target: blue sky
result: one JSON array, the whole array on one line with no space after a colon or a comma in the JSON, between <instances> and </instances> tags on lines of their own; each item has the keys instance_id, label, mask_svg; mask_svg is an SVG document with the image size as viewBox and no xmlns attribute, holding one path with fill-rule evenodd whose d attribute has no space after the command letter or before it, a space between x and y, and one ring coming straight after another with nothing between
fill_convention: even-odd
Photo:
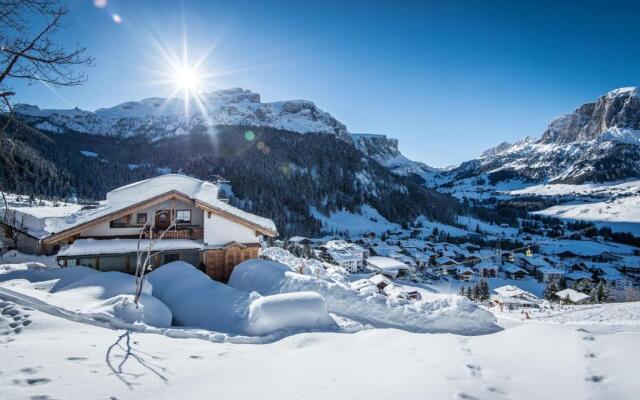
<instances>
[{"instance_id":1,"label":"blue sky","mask_svg":"<svg viewBox=\"0 0 640 400\"><path fill-rule=\"evenodd\" d=\"M152 71L163 67L157 44L169 51L180 52L185 31L190 53L196 55L210 51L202 68L222 73L210 79L209 86L219 88L240 87L260 93L264 101L308 98L346 124L351 132L383 133L399 139L401 151L409 157L436 166L452 165L476 156L488 147L528 135L539 136L552 118L617 87L640 85L640 31L637 18L640 8L635 1L418 1L173 1L163 0L109 1L106 8L96 8L91 0L71 0L67 28L58 35L61 41L71 46L80 41L96 59L97 66L88 71L89 80L85 86L59 89L62 99L42 85L16 85L18 101L35 104L45 108L67 108L71 105L92 110L126 101L169 94L169 87L152 83L157 80ZM118 25L111 18L115 12L123 19Z\"/></svg>"}]
</instances>

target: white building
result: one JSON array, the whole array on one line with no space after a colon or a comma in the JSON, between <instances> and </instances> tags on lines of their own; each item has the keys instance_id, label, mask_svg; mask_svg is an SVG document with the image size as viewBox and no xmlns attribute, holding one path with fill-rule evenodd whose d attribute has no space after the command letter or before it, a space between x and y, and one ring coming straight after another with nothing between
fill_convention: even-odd
<instances>
[{"instance_id":1,"label":"white building","mask_svg":"<svg viewBox=\"0 0 640 400\"><path fill-rule=\"evenodd\" d=\"M411 271L411 267L403 263L392 258L388 257L373 256L366 259L367 269L372 271L380 273L392 279L395 279L399 277L407 276Z\"/></svg>"},{"instance_id":2,"label":"white building","mask_svg":"<svg viewBox=\"0 0 640 400\"><path fill-rule=\"evenodd\" d=\"M556 292L556 296L562 301L566 301L573 304L585 304L589 302L590 296L570 288L568 288L561 291Z\"/></svg>"},{"instance_id":3,"label":"white building","mask_svg":"<svg viewBox=\"0 0 640 400\"><path fill-rule=\"evenodd\" d=\"M360 263L359 259L357 255L347 250L341 249L328 249L327 253L335 263L346 269L350 273L357 273L359 268Z\"/></svg>"},{"instance_id":4,"label":"white building","mask_svg":"<svg viewBox=\"0 0 640 400\"><path fill-rule=\"evenodd\" d=\"M182 175L168 174L127 185L109 192L106 199L92 210L76 210L68 215L60 216L35 209L16 208L15 211L28 216L28 222L25 226L25 237L40 254L57 254L58 263L63 266L81 265L102 270L118 270L130 272L134 269L139 239L142 233L143 240L156 239L163 233L163 239L156 243L158 254L153 257L153 265L157 267L171 261L182 260L201 267L214 279L227 280L234 266L247 259L259 256L261 236L273 237L277 235L275 224L269 219L260 217L231 206L218 198L218 185Z\"/></svg>"},{"instance_id":5,"label":"white building","mask_svg":"<svg viewBox=\"0 0 640 400\"><path fill-rule=\"evenodd\" d=\"M329 240L325 246L328 251L334 250L335 251L345 251L350 253L354 255L357 259L357 269L362 269L364 266L364 261L369 252L361 246L357 245L358 244L348 242L344 240Z\"/></svg>"},{"instance_id":6,"label":"white building","mask_svg":"<svg viewBox=\"0 0 640 400\"><path fill-rule=\"evenodd\" d=\"M538 307L539 299L538 297L531 293L512 285L508 285L493 289L496 294L491 298L495 303L502 307L504 306L509 308L524 307Z\"/></svg>"}]
</instances>

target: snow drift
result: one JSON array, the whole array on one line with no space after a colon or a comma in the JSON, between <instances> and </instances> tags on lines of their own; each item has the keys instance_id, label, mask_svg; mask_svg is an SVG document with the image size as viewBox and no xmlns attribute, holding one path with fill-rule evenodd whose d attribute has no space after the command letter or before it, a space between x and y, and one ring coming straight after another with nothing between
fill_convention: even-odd
<instances>
[{"instance_id":1,"label":"snow drift","mask_svg":"<svg viewBox=\"0 0 640 400\"><path fill-rule=\"evenodd\" d=\"M265 335L278 330L287 329L320 329L330 327L335 327L335 323L328 313L326 304L323 297L316 293L304 292L259 297L252 302L249 309L247 332L254 335Z\"/></svg>"},{"instance_id":2,"label":"snow drift","mask_svg":"<svg viewBox=\"0 0 640 400\"><path fill-rule=\"evenodd\" d=\"M329 315L323 298L315 293L300 293L262 297L258 294L240 290L212 280L205 274L185 262L176 261L156 269L147 276L154 289L153 295L164 302L173 311L174 325L207 329L225 333L255 336L265 335L281 330L336 330L336 324Z\"/></svg>"},{"instance_id":3,"label":"snow drift","mask_svg":"<svg viewBox=\"0 0 640 400\"><path fill-rule=\"evenodd\" d=\"M135 290L134 278L130 275L118 272L100 272L86 267L76 266L72 267L43 270L18 270L6 273L0 275L0 282L6 282L13 290L37 299L76 315L81 315L95 320L107 322L116 327L126 324L143 323L150 326L161 327L170 327L172 318L171 311L157 299L151 296L152 290L150 285L145 286L138 307L133 301Z\"/></svg>"},{"instance_id":4,"label":"snow drift","mask_svg":"<svg viewBox=\"0 0 640 400\"><path fill-rule=\"evenodd\" d=\"M247 291L256 291L263 295L271 295L304 291L313 291L324 297L329 311L348 318L377 327L392 327L417 332L447 332L472 335L494 332L499 329L492 314L481 309L464 297L458 296L445 297L432 300L410 301L399 299L391 299L378 294L363 294L339 284L296 273L284 264L265 260L253 259L244 262L236 266L229 281L230 286Z\"/></svg>"}]
</instances>

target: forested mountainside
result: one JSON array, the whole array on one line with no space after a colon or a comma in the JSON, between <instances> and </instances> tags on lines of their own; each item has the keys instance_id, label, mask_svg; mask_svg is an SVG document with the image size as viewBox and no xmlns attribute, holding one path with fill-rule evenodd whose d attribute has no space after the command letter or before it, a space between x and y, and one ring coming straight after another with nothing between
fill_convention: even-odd
<instances>
[{"instance_id":1,"label":"forested mountainside","mask_svg":"<svg viewBox=\"0 0 640 400\"><path fill-rule=\"evenodd\" d=\"M68 129L61 133L44 132L14 120L2 141L2 154L0 158L1 180L6 191L60 198L102 199L109 190L131 182L169 172L179 172L205 179L220 175L230 182L233 192L231 201L245 209L273 219L283 235L294 234L318 235L322 226L310 214L309 208L314 207L324 214L343 209L357 212L362 205L369 204L389 220L400 223L413 221L419 214L444 222L452 222L459 209L458 203L447 196L424 187L421 180L414 176L397 176L338 135L315 133L301 134L267 127L217 126L212 133L194 129L188 134L158 139L140 135L117 137L74 132Z\"/></svg>"}]
</instances>

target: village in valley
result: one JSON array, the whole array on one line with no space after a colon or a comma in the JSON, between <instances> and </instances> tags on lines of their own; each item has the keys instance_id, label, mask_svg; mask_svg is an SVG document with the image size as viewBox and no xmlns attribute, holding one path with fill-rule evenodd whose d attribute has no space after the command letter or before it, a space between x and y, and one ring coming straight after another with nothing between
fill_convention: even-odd
<instances>
[{"instance_id":1,"label":"village in valley","mask_svg":"<svg viewBox=\"0 0 640 400\"><path fill-rule=\"evenodd\" d=\"M348 232L317 238L294 236L283 239L275 237L274 223L231 207L223 196L218 198L218 185L178 175L165 176L129 185L111 192L105 202L83 205L67 202L43 200L28 196L10 195L8 205L13 210L14 236L3 242L24 253L51 255L59 266L85 265L104 271L133 272L133 259L138 247L137 232L150 222L156 231L165 227L172 216L178 221L155 246L157 266L175 260L183 260L199 268L215 279L228 281L233 266L246 259L258 256L286 264L300 274L313 274L317 277L329 270L336 272L357 292L382 295L389 298L415 301L433 294L459 294L486 307L505 310L537 309L575 305L640 301L640 250L633 246L614 242L590 233L595 227L582 228L565 224L544 230L544 218L523 220L521 225L539 227L534 233L510 227L483 223L489 232L482 231L479 224L473 231L442 224L424 226L421 219L404 227L397 224L381 225L372 219L373 232L360 229L352 237ZM212 234L205 232L207 220L197 208L183 202L198 201L206 191L223 211L244 219L257 231L256 235L223 236L215 243L208 241ZM107 225L88 228L84 234L75 228L94 220L103 221L105 216L112 219ZM135 202L152 205L145 213L131 212ZM3 256L9 262L14 250ZM220 266L212 265L210 260L219 259ZM232 265L226 265L229 254L233 257ZM211 216L211 209L205 209L204 214ZM545 236L553 229L554 237ZM193 191L185 198L183 191Z\"/></svg>"},{"instance_id":2,"label":"village in valley","mask_svg":"<svg viewBox=\"0 0 640 400\"><path fill-rule=\"evenodd\" d=\"M358 238L329 237L318 239L299 237L273 241L274 246L281 247L295 257L307 258L343 267L348 273L353 287L360 291L378 291L387 296L408 299L420 299L420 293L458 293L475 301L502 308L538 308L542 306L635 301L640 300L640 250L632 246L580 237L581 232L568 231L566 238L531 237L519 247L499 236L494 236L490 248L478 233L455 237L455 243L444 242L437 227L430 231L416 227L408 230L385 231L380 234L368 231ZM280 261L287 258L279 254L275 258Z\"/></svg>"}]
</instances>

